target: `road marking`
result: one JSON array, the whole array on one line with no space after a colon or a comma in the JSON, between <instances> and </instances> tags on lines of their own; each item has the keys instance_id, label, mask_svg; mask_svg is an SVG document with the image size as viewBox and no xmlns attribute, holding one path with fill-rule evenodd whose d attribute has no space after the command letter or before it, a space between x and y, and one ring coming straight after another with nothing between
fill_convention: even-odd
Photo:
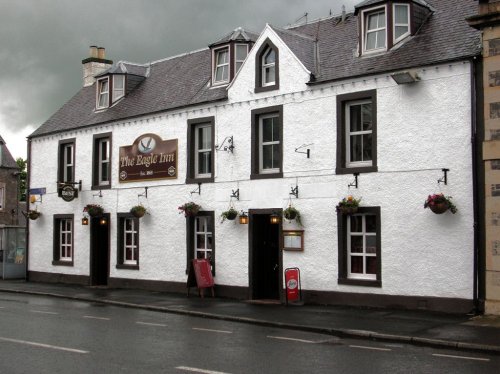
<instances>
[{"instance_id":1,"label":"road marking","mask_svg":"<svg viewBox=\"0 0 500 374\"><path fill-rule=\"evenodd\" d=\"M165 327L168 325L164 324L156 323L142 322L139 321L135 323L137 324L150 326L154 326Z\"/></svg>"},{"instance_id":2,"label":"road marking","mask_svg":"<svg viewBox=\"0 0 500 374\"><path fill-rule=\"evenodd\" d=\"M109 320L111 319L106 317L102 317L94 316L84 315L83 318L91 319L104 320Z\"/></svg>"},{"instance_id":3,"label":"road marking","mask_svg":"<svg viewBox=\"0 0 500 374\"><path fill-rule=\"evenodd\" d=\"M193 327L192 329L194 330L210 332L223 333L230 334L233 332L231 331L223 330L207 329L203 328L199 328Z\"/></svg>"},{"instance_id":4,"label":"road marking","mask_svg":"<svg viewBox=\"0 0 500 374\"><path fill-rule=\"evenodd\" d=\"M181 366L175 368L177 369L187 371L200 373L207 374L230 374L225 372L214 371L197 368Z\"/></svg>"},{"instance_id":5,"label":"road marking","mask_svg":"<svg viewBox=\"0 0 500 374\"><path fill-rule=\"evenodd\" d=\"M352 348L366 349L380 351L392 351L392 349L386 348L374 347L368 346L350 345L348 346Z\"/></svg>"},{"instance_id":6,"label":"road marking","mask_svg":"<svg viewBox=\"0 0 500 374\"><path fill-rule=\"evenodd\" d=\"M490 361L490 359L486 358L471 357L465 356L448 355L444 354L432 354L433 356L442 357L453 358L470 360L483 361Z\"/></svg>"},{"instance_id":7,"label":"road marking","mask_svg":"<svg viewBox=\"0 0 500 374\"><path fill-rule=\"evenodd\" d=\"M273 336L267 336L267 338L282 340L286 340L299 342L306 343L315 343L317 342L309 340L294 338L287 337Z\"/></svg>"},{"instance_id":8,"label":"road marking","mask_svg":"<svg viewBox=\"0 0 500 374\"><path fill-rule=\"evenodd\" d=\"M89 351L80 350L71 348L57 346L46 344L15 339L0 337L0 340L4 341L9 342L27 345L39 347L43 348L47 348L57 350L65 351L75 353L87 354Z\"/></svg>"},{"instance_id":9,"label":"road marking","mask_svg":"<svg viewBox=\"0 0 500 374\"><path fill-rule=\"evenodd\" d=\"M30 312L44 314L58 315L60 313L47 311L34 310L30 310Z\"/></svg>"}]
</instances>

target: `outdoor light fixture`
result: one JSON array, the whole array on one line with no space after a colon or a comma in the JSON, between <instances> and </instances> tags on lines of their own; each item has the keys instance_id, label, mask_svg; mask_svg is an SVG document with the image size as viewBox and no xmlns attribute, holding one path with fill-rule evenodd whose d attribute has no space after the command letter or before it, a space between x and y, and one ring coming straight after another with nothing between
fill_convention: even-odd
<instances>
[{"instance_id":1,"label":"outdoor light fixture","mask_svg":"<svg viewBox=\"0 0 500 374\"><path fill-rule=\"evenodd\" d=\"M106 225L107 223L107 219L105 217L101 217L99 221L99 224L102 225Z\"/></svg>"},{"instance_id":2,"label":"outdoor light fixture","mask_svg":"<svg viewBox=\"0 0 500 374\"><path fill-rule=\"evenodd\" d=\"M89 223L89 218L87 217L83 217L82 220L82 225L88 225Z\"/></svg>"},{"instance_id":3,"label":"outdoor light fixture","mask_svg":"<svg viewBox=\"0 0 500 374\"><path fill-rule=\"evenodd\" d=\"M413 83L421 79L418 76L415 72L405 71L403 72L402 72L391 74L391 77L398 85L405 84Z\"/></svg>"},{"instance_id":4,"label":"outdoor light fixture","mask_svg":"<svg viewBox=\"0 0 500 374\"><path fill-rule=\"evenodd\" d=\"M273 224L279 224L280 222L280 216L274 212L270 215L270 223Z\"/></svg>"},{"instance_id":5,"label":"outdoor light fixture","mask_svg":"<svg viewBox=\"0 0 500 374\"><path fill-rule=\"evenodd\" d=\"M249 220L248 215L244 212L242 211L239 216L239 223L242 224L248 224Z\"/></svg>"}]
</instances>

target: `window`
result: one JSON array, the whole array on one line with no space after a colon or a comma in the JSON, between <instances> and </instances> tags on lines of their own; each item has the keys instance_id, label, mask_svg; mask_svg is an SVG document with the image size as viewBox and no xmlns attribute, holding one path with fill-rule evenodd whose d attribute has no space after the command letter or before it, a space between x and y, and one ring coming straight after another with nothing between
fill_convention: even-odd
<instances>
[{"instance_id":1,"label":"window","mask_svg":"<svg viewBox=\"0 0 500 374\"><path fill-rule=\"evenodd\" d=\"M369 91L337 96L337 166L336 170L337 174L342 174L358 172L370 172L377 171L377 154L376 131L376 90Z\"/></svg>"},{"instance_id":2,"label":"window","mask_svg":"<svg viewBox=\"0 0 500 374\"><path fill-rule=\"evenodd\" d=\"M59 155L58 178L58 182L74 182L75 178L75 139L67 139L59 142Z\"/></svg>"},{"instance_id":3,"label":"window","mask_svg":"<svg viewBox=\"0 0 500 374\"><path fill-rule=\"evenodd\" d=\"M200 211L196 217L187 217L186 221L187 225L187 246L188 250L187 257L187 264L186 273L188 273L191 260L195 258L198 259L209 259L212 269L212 274L215 275L215 252L214 229L214 211Z\"/></svg>"},{"instance_id":4,"label":"window","mask_svg":"<svg viewBox=\"0 0 500 374\"><path fill-rule=\"evenodd\" d=\"M214 117L208 117L188 121L188 174L186 179L186 183L190 183L213 182L214 148Z\"/></svg>"},{"instance_id":5,"label":"window","mask_svg":"<svg viewBox=\"0 0 500 374\"><path fill-rule=\"evenodd\" d=\"M105 134L100 134L94 135L93 164L93 181L92 188L95 189L111 188L111 133L107 133Z\"/></svg>"},{"instance_id":6,"label":"window","mask_svg":"<svg viewBox=\"0 0 500 374\"><path fill-rule=\"evenodd\" d=\"M120 269L128 269L139 270L139 219L133 216L129 213L118 213L118 236L117 241L118 245L117 252L117 263L116 267Z\"/></svg>"},{"instance_id":7,"label":"window","mask_svg":"<svg viewBox=\"0 0 500 374\"><path fill-rule=\"evenodd\" d=\"M235 55L235 72L238 72L247 56L248 52L248 45L246 44L236 44L235 47L236 52Z\"/></svg>"},{"instance_id":8,"label":"window","mask_svg":"<svg viewBox=\"0 0 500 374\"><path fill-rule=\"evenodd\" d=\"M109 105L109 79L107 76L106 78L100 79L97 82L97 99L96 108L98 109L107 108Z\"/></svg>"},{"instance_id":9,"label":"window","mask_svg":"<svg viewBox=\"0 0 500 374\"><path fill-rule=\"evenodd\" d=\"M3 211L5 208L5 183L0 183L0 211Z\"/></svg>"},{"instance_id":10,"label":"window","mask_svg":"<svg viewBox=\"0 0 500 374\"><path fill-rule=\"evenodd\" d=\"M283 172L282 168L283 160L283 146L282 142L283 136L283 107L281 106L252 110L252 127L251 131L252 143L252 169L251 179L270 178L283 177Z\"/></svg>"},{"instance_id":11,"label":"window","mask_svg":"<svg viewBox=\"0 0 500 374\"><path fill-rule=\"evenodd\" d=\"M223 49L215 50L215 63L214 76L213 80L214 84L217 84L229 82L229 50L227 47Z\"/></svg>"},{"instance_id":12,"label":"window","mask_svg":"<svg viewBox=\"0 0 500 374\"><path fill-rule=\"evenodd\" d=\"M54 215L54 241L53 260L52 265L58 265L73 266L73 243L74 215Z\"/></svg>"},{"instance_id":13,"label":"window","mask_svg":"<svg viewBox=\"0 0 500 374\"><path fill-rule=\"evenodd\" d=\"M374 12L367 13L365 16L365 32L364 51L371 51L378 50L386 48L386 18L385 9L381 9Z\"/></svg>"},{"instance_id":14,"label":"window","mask_svg":"<svg viewBox=\"0 0 500 374\"><path fill-rule=\"evenodd\" d=\"M119 99L125 96L125 76L123 75L113 75L113 102L115 102Z\"/></svg>"},{"instance_id":15,"label":"window","mask_svg":"<svg viewBox=\"0 0 500 374\"><path fill-rule=\"evenodd\" d=\"M380 228L380 207L361 207L355 215L346 215L338 214L339 230L339 284L348 284L374 286L381 286L381 251Z\"/></svg>"},{"instance_id":16,"label":"window","mask_svg":"<svg viewBox=\"0 0 500 374\"><path fill-rule=\"evenodd\" d=\"M256 55L256 80L255 84L256 84L255 92L261 92L279 89L279 54L277 48L268 38L259 49Z\"/></svg>"},{"instance_id":17,"label":"window","mask_svg":"<svg viewBox=\"0 0 500 374\"><path fill-rule=\"evenodd\" d=\"M394 4L394 12L393 10L394 16L394 43L398 42L407 36L410 32L410 27L409 20L410 16L409 5L405 4Z\"/></svg>"}]
</instances>

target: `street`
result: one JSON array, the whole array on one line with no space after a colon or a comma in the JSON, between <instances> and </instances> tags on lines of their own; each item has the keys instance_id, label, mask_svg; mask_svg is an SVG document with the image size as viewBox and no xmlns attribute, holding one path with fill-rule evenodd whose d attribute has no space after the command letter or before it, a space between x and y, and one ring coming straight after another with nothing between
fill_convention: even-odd
<instances>
[{"instance_id":1,"label":"street","mask_svg":"<svg viewBox=\"0 0 500 374\"><path fill-rule=\"evenodd\" d=\"M45 297L0 293L0 373L233 373L476 373L497 373L500 366L500 356L479 353L418 347L409 345L338 338L333 336L154 312L145 310L122 308L93 303L78 302Z\"/></svg>"}]
</instances>

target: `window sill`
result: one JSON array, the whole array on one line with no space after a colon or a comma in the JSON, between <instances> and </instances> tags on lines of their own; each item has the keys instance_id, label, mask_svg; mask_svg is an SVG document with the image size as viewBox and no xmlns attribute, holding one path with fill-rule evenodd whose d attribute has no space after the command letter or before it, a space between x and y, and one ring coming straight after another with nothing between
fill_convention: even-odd
<instances>
[{"instance_id":1,"label":"window sill","mask_svg":"<svg viewBox=\"0 0 500 374\"><path fill-rule=\"evenodd\" d=\"M251 174L250 177L251 181L253 179L266 179L279 178L283 178L283 172L278 172L280 173L258 174Z\"/></svg>"},{"instance_id":2,"label":"window sill","mask_svg":"<svg viewBox=\"0 0 500 374\"><path fill-rule=\"evenodd\" d=\"M91 188L93 190L102 190L111 189L111 185L110 184L108 185L92 185Z\"/></svg>"},{"instance_id":3,"label":"window sill","mask_svg":"<svg viewBox=\"0 0 500 374\"><path fill-rule=\"evenodd\" d=\"M343 278L339 278L338 280L338 284L341 285L352 285L356 286L375 287L382 287L382 283L381 280L371 280L357 279Z\"/></svg>"},{"instance_id":4,"label":"window sill","mask_svg":"<svg viewBox=\"0 0 500 374\"><path fill-rule=\"evenodd\" d=\"M207 178L195 178L187 177L185 183L187 184L206 183L213 183L214 181L214 176Z\"/></svg>"},{"instance_id":5,"label":"window sill","mask_svg":"<svg viewBox=\"0 0 500 374\"><path fill-rule=\"evenodd\" d=\"M276 90L280 89L279 88L279 84L273 84L275 85L263 86L259 87L255 87L254 93L266 92Z\"/></svg>"},{"instance_id":6,"label":"window sill","mask_svg":"<svg viewBox=\"0 0 500 374\"><path fill-rule=\"evenodd\" d=\"M52 263L52 265L57 266L67 266L72 267L74 265L73 261L69 261L53 260Z\"/></svg>"},{"instance_id":7,"label":"window sill","mask_svg":"<svg viewBox=\"0 0 500 374\"><path fill-rule=\"evenodd\" d=\"M139 265L125 264L117 264L116 267L118 269L138 270L139 270Z\"/></svg>"},{"instance_id":8,"label":"window sill","mask_svg":"<svg viewBox=\"0 0 500 374\"><path fill-rule=\"evenodd\" d=\"M378 170L378 166L371 166L367 167L353 167L345 168L347 167L337 168L335 169L336 174L345 174L364 173L377 172Z\"/></svg>"}]
</instances>

